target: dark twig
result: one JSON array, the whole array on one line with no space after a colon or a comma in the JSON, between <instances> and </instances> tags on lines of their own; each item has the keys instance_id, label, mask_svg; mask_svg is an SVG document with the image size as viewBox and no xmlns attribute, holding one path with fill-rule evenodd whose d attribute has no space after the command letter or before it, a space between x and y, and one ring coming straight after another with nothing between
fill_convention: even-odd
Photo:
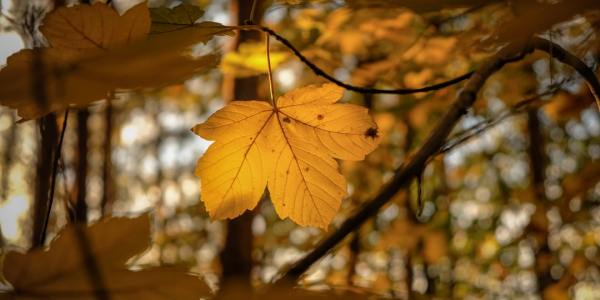
<instances>
[{"instance_id":1,"label":"dark twig","mask_svg":"<svg viewBox=\"0 0 600 300\"><path fill-rule=\"evenodd\" d=\"M476 137L485 132L489 129L497 125L501 122L510 117L525 112L533 106L535 107L537 103L541 101L541 97L549 95L555 92L558 88L558 85L557 88L533 96L520 101L505 111L501 113L495 118L483 121L476 124L467 129L456 134L439 150L438 154L443 154L448 152L470 140L475 137Z\"/></svg>"},{"instance_id":2,"label":"dark twig","mask_svg":"<svg viewBox=\"0 0 600 300\"><path fill-rule=\"evenodd\" d=\"M39 245L44 245L48 225L52 208L54 197L57 176L62 147L63 143L68 122L69 111L66 110L58 143L55 150L54 155L52 169L51 182L50 187L50 191L46 213L42 229L40 236Z\"/></svg>"},{"instance_id":3,"label":"dark twig","mask_svg":"<svg viewBox=\"0 0 600 300\"><path fill-rule=\"evenodd\" d=\"M533 44L529 43L520 48L514 44L509 45L483 63L467 82L456 100L438 123L425 142L410 161L406 163L396 171L394 176L375 198L367 202L356 212L341 224L340 228L324 239L309 253L294 265L281 277L279 281L288 284L296 281L311 265L317 261L363 223L378 212L380 208L390 201L399 190L405 187L414 177L418 176L430 157L436 154L445 143L447 137L454 126L473 104L480 89L488 78L506 64L520 58L533 51Z\"/></svg>"},{"instance_id":4,"label":"dark twig","mask_svg":"<svg viewBox=\"0 0 600 300\"><path fill-rule=\"evenodd\" d=\"M272 36L288 48L308 67L317 75L322 77L335 84L348 90L364 94L393 94L402 95L411 94L434 91L454 85L468 79L473 75L472 71L452 79L432 85L414 89L407 88L393 89L380 89L356 86L345 83L328 74L312 62L306 57L286 39L268 27L260 26L258 28Z\"/></svg>"},{"instance_id":5,"label":"dark twig","mask_svg":"<svg viewBox=\"0 0 600 300\"><path fill-rule=\"evenodd\" d=\"M550 55L561 62L570 66L576 70L586 81L593 95L599 110L600 110L600 83L593 70L577 57L559 45L543 38L534 37L532 40L534 48L548 53Z\"/></svg>"}]
</instances>

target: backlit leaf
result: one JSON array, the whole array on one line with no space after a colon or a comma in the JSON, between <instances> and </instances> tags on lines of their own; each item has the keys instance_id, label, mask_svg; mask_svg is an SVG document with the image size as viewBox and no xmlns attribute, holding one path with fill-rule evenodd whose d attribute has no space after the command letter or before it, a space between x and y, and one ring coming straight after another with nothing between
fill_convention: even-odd
<instances>
[{"instance_id":1,"label":"backlit leaf","mask_svg":"<svg viewBox=\"0 0 600 300\"><path fill-rule=\"evenodd\" d=\"M145 37L149 29L150 23L148 10L144 3L137 5L121 16L104 4L98 4L92 6L60 8L50 14L42 30L48 37L49 43L55 47L31 50L25 49L8 58L6 67L0 71L0 104L5 105L18 110L19 115L26 120L37 118L53 111L62 110L72 106L79 107L84 106L94 101L106 98L110 92L115 90L160 87L186 79L199 72L217 66L217 57L212 54L194 58L187 53L194 44L207 41L216 35L230 32L229 28L215 22L206 22L195 25L187 30L154 35L141 41L131 42ZM74 31L66 36L59 35L64 30ZM91 15L83 20L79 13L84 16Z\"/></svg>"},{"instance_id":2,"label":"backlit leaf","mask_svg":"<svg viewBox=\"0 0 600 300\"><path fill-rule=\"evenodd\" d=\"M130 9L121 16L115 10L104 4L98 3L91 5L78 5L71 7L60 7L48 15L40 29L48 41L50 47L68 53L67 58L78 58L83 56L105 51L126 45L144 38L150 30L150 21L149 12L144 1Z\"/></svg>"},{"instance_id":3,"label":"backlit leaf","mask_svg":"<svg viewBox=\"0 0 600 300\"><path fill-rule=\"evenodd\" d=\"M9 252L4 259L3 273L6 280L11 283L13 290L8 293L11 299L96 299L97 289L102 288L110 299L132 299L136 297L143 299L197 299L210 293L209 288L195 276L188 274L185 270L172 267L159 267L134 271L127 269L125 262L134 255L141 254L150 244L150 217L146 214L136 218L114 218L103 220L89 227L82 227L82 225L69 225L63 229L55 240L51 242L49 249L36 249L27 253ZM90 281L90 259L94 260L100 280ZM82 250L85 246L89 249L87 254Z\"/></svg>"},{"instance_id":4,"label":"backlit leaf","mask_svg":"<svg viewBox=\"0 0 600 300\"><path fill-rule=\"evenodd\" d=\"M152 22L151 33L163 33L178 30L193 25L205 12L197 6L184 3L171 9L165 7L151 8L150 11Z\"/></svg>"},{"instance_id":5,"label":"backlit leaf","mask_svg":"<svg viewBox=\"0 0 600 300\"><path fill-rule=\"evenodd\" d=\"M348 104L335 104L343 95L343 89L331 84L319 86L310 86L298 89L284 95L277 100L275 107L263 101L234 101L215 113L204 123L192 128L195 133L206 139L215 141L199 161L196 170L202 184L201 195L210 216L214 218L233 218L247 210L255 207L267 186L276 211L281 218L288 217L300 225L326 228L339 208L342 200L347 194L345 180L338 170L338 164L334 158L348 160L361 160L377 146L379 142L376 125L365 108Z\"/></svg>"}]
</instances>

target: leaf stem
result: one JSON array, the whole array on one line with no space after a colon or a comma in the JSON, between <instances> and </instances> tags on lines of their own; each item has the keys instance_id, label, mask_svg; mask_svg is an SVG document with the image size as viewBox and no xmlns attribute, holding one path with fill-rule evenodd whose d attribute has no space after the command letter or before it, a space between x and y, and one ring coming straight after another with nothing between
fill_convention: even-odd
<instances>
[{"instance_id":1,"label":"leaf stem","mask_svg":"<svg viewBox=\"0 0 600 300\"><path fill-rule=\"evenodd\" d=\"M268 71L268 77L270 93L270 97L271 103L273 107L276 107L274 95L274 88L272 76L271 62L270 57L270 49L269 36L270 35L266 34L266 52Z\"/></svg>"},{"instance_id":2,"label":"leaf stem","mask_svg":"<svg viewBox=\"0 0 600 300\"><path fill-rule=\"evenodd\" d=\"M253 0L252 3L251 9L250 13L249 18L250 23L254 24L254 20L255 10L257 2L257 0Z\"/></svg>"}]
</instances>

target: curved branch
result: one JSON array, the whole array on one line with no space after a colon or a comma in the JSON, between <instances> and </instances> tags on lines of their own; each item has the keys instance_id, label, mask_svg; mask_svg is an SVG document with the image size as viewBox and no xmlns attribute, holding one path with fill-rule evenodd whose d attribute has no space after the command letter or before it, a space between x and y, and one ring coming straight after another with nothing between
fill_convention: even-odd
<instances>
[{"instance_id":1,"label":"curved branch","mask_svg":"<svg viewBox=\"0 0 600 300\"><path fill-rule=\"evenodd\" d=\"M473 104L480 89L488 78L506 64L521 58L534 50L531 42L525 45L514 43L507 46L490 58L473 73L456 100L438 123L425 142L415 154L412 159L396 170L393 178L387 183L376 197L365 204L342 224L339 229L326 238L320 241L314 249L289 269L278 281L287 284L294 282L313 264L317 261L363 223L378 212L380 208L390 201L397 192L408 185L414 177L421 173L429 158L437 153L444 145L453 127Z\"/></svg>"},{"instance_id":2,"label":"curved branch","mask_svg":"<svg viewBox=\"0 0 600 300\"><path fill-rule=\"evenodd\" d=\"M561 62L570 66L578 72L586 81L593 95L599 110L600 110L600 83L593 70L577 57L557 44L545 39L537 37L533 37L532 40L532 44L534 48L545 52Z\"/></svg>"},{"instance_id":3,"label":"curved branch","mask_svg":"<svg viewBox=\"0 0 600 300\"><path fill-rule=\"evenodd\" d=\"M470 78L475 73L472 71L464 74L452 79L432 85L414 89L407 88L393 89L380 89L356 86L342 82L331 75L327 73L317 66L306 57L286 39L268 27L258 26L260 30L272 36L288 48L307 66L317 75L322 77L335 84L346 89L363 94L390 94L403 95L434 91L457 84Z\"/></svg>"}]
</instances>

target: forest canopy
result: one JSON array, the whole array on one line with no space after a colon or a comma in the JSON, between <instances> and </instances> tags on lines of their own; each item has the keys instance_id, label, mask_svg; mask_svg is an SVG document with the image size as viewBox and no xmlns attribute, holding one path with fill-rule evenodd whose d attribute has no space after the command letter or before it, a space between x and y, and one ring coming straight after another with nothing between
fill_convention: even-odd
<instances>
[{"instance_id":1,"label":"forest canopy","mask_svg":"<svg viewBox=\"0 0 600 300\"><path fill-rule=\"evenodd\" d=\"M1 2L0 31L0 118L0 299L279 299L286 297L296 299L596 299L600 293L600 33L600 2L596 0L346 0L342 1L262 0L7 0Z\"/></svg>"}]
</instances>

